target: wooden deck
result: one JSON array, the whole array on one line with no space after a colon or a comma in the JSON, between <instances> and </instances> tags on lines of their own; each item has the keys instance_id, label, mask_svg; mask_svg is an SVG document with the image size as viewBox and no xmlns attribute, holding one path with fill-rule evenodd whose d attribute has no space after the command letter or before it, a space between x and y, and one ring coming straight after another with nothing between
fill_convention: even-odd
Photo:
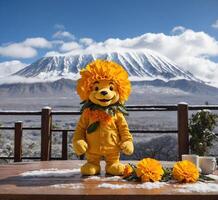
<instances>
[{"instance_id":1,"label":"wooden deck","mask_svg":"<svg viewBox=\"0 0 218 200\"><path fill-rule=\"evenodd\" d=\"M154 200L159 199L173 200L174 199L178 200L183 199L187 200L192 199L197 200L199 199L204 200L218 200L218 192L208 193L187 193L176 191L176 185L174 184L167 185L157 189L146 189L128 188L122 189L98 188L99 184L105 183L104 181L87 179L87 177L82 177L77 173L71 177L26 177L19 175L24 172L35 170L56 168L61 169L78 169L85 161L39 161L41 162L16 163L4 165L0 165L0 199L9 200L25 200L46 200L51 199L53 200L62 199L66 200L71 199L77 200L78 199L96 199L94 200L102 199L106 200L111 199L128 199L132 198L137 199L150 199ZM136 183L116 181L108 182L106 183L121 184L136 184ZM162 163L165 165L171 166L173 163ZM99 176L105 177L104 172ZM53 187L58 184L60 187ZM61 188L59 184L64 184ZM218 175L218 171L214 172Z\"/></svg>"}]
</instances>

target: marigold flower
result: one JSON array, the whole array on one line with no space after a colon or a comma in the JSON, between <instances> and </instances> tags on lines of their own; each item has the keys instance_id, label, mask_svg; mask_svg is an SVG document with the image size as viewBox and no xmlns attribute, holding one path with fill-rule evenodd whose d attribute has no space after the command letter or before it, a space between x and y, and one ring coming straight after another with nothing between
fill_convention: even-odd
<instances>
[{"instance_id":1,"label":"marigold flower","mask_svg":"<svg viewBox=\"0 0 218 200\"><path fill-rule=\"evenodd\" d=\"M132 174L134 170L133 171L132 165L131 167L129 164L125 165L124 172L124 176L123 174L124 178L128 177Z\"/></svg>"},{"instance_id":2,"label":"marigold flower","mask_svg":"<svg viewBox=\"0 0 218 200\"><path fill-rule=\"evenodd\" d=\"M174 164L173 171L173 178L179 181L179 182L192 183L197 181L199 177L199 172L197 167L191 162L187 160L182 160L184 161L180 161Z\"/></svg>"},{"instance_id":3,"label":"marigold flower","mask_svg":"<svg viewBox=\"0 0 218 200\"><path fill-rule=\"evenodd\" d=\"M146 158L138 162L136 170L136 173L139 178L141 178L141 181L144 182L151 182L160 181L164 173L162 166L160 162L154 159L148 158Z\"/></svg>"},{"instance_id":4,"label":"marigold flower","mask_svg":"<svg viewBox=\"0 0 218 200\"><path fill-rule=\"evenodd\" d=\"M85 117L90 118L95 122L95 121L99 121L103 123L107 123L111 121L112 120L112 116L109 115L103 111L99 110L91 110L88 108L84 110L84 113Z\"/></svg>"}]
</instances>

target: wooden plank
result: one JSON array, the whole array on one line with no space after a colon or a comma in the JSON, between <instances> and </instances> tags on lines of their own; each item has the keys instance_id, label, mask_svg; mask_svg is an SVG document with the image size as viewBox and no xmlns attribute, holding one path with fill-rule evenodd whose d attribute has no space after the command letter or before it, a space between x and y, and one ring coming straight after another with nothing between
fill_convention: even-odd
<instances>
[{"instance_id":1,"label":"wooden plank","mask_svg":"<svg viewBox=\"0 0 218 200\"><path fill-rule=\"evenodd\" d=\"M217 200L217 195L210 194L210 195L205 194L203 195L184 194L178 195L173 195L161 194L154 196L156 195L148 194L130 194L126 193L124 196L124 194L99 195L100 194L94 195L82 194L78 195L60 194L62 195L56 194L33 194L35 195L27 194L14 194L0 195L0 199L3 200L54 200L82 200L128 200L132 199L137 200L184 200Z\"/></svg>"},{"instance_id":2,"label":"wooden plank","mask_svg":"<svg viewBox=\"0 0 218 200\"><path fill-rule=\"evenodd\" d=\"M178 157L180 161L181 159L182 154L188 154L189 152L189 141L188 124L188 104L184 103L180 103L179 105L178 103Z\"/></svg>"},{"instance_id":3,"label":"wooden plank","mask_svg":"<svg viewBox=\"0 0 218 200\"><path fill-rule=\"evenodd\" d=\"M66 130L65 129L62 133L62 160L67 160L68 158L68 131Z\"/></svg>"},{"instance_id":4,"label":"wooden plank","mask_svg":"<svg viewBox=\"0 0 218 200\"><path fill-rule=\"evenodd\" d=\"M214 110L218 110L218 105L189 105L189 110L200 110L205 109Z\"/></svg>"},{"instance_id":5,"label":"wooden plank","mask_svg":"<svg viewBox=\"0 0 218 200\"><path fill-rule=\"evenodd\" d=\"M17 121L15 124L15 128L14 143L14 162L21 162L22 160L22 131L23 123L21 121Z\"/></svg>"},{"instance_id":6,"label":"wooden plank","mask_svg":"<svg viewBox=\"0 0 218 200\"><path fill-rule=\"evenodd\" d=\"M41 127L24 127L21 129L26 130L41 130ZM2 127L4 126L0 127L0 130L14 130L14 127Z\"/></svg>"},{"instance_id":7,"label":"wooden plank","mask_svg":"<svg viewBox=\"0 0 218 200\"><path fill-rule=\"evenodd\" d=\"M41 115L41 112L39 111L0 111L0 115Z\"/></svg>"},{"instance_id":8,"label":"wooden plank","mask_svg":"<svg viewBox=\"0 0 218 200\"><path fill-rule=\"evenodd\" d=\"M0 165L0 199L9 200L25 200L29 199L34 200L38 199L43 200L66 199L64 200L75 199L85 199L90 200L107 199L114 200L129 199L133 198L137 200L145 199L160 200L211 200L218 200L218 191L211 193L212 192L205 193L201 192L191 193L180 192L177 190L178 184L171 183L160 188L153 189L139 188L134 187L130 188L112 189L99 187L99 185L103 183L122 184L137 184L133 182L111 181L93 180L87 179L90 177L84 177L77 173L70 177L69 176L55 177L25 177L20 174L29 171L47 169L79 169L86 161L45 161L41 162L19 163L14 164ZM101 178L105 178L104 170L105 163L101 161L102 173L98 176ZM168 167L173 165L173 162L162 162L163 166ZM74 188L69 186L80 184L83 187ZM124 163L135 163L135 161L121 161ZM218 174L217 170L214 174ZM217 180L214 184L218 184Z\"/></svg>"},{"instance_id":9,"label":"wooden plank","mask_svg":"<svg viewBox=\"0 0 218 200\"><path fill-rule=\"evenodd\" d=\"M45 107L42 109L41 124L41 160L44 161L49 160L51 156L50 153L51 155L51 129L52 123L51 112L51 108L49 107Z\"/></svg>"}]
</instances>

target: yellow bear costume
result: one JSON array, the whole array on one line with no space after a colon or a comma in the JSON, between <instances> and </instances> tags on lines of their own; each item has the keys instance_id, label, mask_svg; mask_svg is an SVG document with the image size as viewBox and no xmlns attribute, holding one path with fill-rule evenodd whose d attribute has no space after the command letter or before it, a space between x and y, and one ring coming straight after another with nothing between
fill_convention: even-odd
<instances>
[{"instance_id":1,"label":"yellow bear costume","mask_svg":"<svg viewBox=\"0 0 218 200\"><path fill-rule=\"evenodd\" d=\"M83 101L82 114L77 125L73 138L73 145L76 155L86 155L87 163L81 167L81 173L84 175L94 175L100 173L100 161L103 157L106 162L106 173L113 175L122 175L124 171L124 165L119 162L120 151L128 155L132 154L134 149L133 144L133 140L128 128L128 125L123 115L123 114L127 114L123 103L127 100L130 93L131 87L127 72L119 65L114 62L110 61L96 60L89 64L80 73L82 77L78 80L77 91L80 97Z\"/></svg>"}]
</instances>

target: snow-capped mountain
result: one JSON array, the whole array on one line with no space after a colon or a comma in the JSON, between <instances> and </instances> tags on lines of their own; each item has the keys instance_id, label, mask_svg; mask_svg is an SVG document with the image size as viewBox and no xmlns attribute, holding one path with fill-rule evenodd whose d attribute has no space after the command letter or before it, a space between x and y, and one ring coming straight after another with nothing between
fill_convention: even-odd
<instances>
[{"instance_id":1,"label":"snow-capped mountain","mask_svg":"<svg viewBox=\"0 0 218 200\"><path fill-rule=\"evenodd\" d=\"M181 94L190 95L196 94L197 95L204 95L204 97L213 96L218 94L218 88L213 87L198 79L189 72L185 71L172 61L156 52L149 50L132 51L128 50L108 52L88 53L83 52L78 54L64 55L45 57L7 77L5 77L6 83L2 78L0 81L0 96L11 96L34 97L44 96L42 97L51 96L75 96L76 81L80 76L78 72L90 62L97 59L103 59L115 61L126 69L129 74L133 87L141 87L146 96L147 90L154 90L155 87L160 91L164 91L164 93L170 93L170 98L177 89ZM132 91L138 93L139 89Z\"/></svg>"},{"instance_id":2,"label":"snow-capped mountain","mask_svg":"<svg viewBox=\"0 0 218 200\"><path fill-rule=\"evenodd\" d=\"M119 51L99 53L86 53L64 56L43 57L37 61L14 74L20 76L30 78L38 78L41 80L57 80L61 78L66 78L76 80L79 76L79 71L83 68L90 62L94 60L99 59L111 60L116 62L124 67L128 71L131 81L146 80L151 80L160 79L166 81L172 80L183 79L195 81L201 81L196 78L189 72L183 70L177 65L172 61L165 57L153 51L149 50L141 50L133 51L127 50L129 51Z\"/></svg>"}]
</instances>

